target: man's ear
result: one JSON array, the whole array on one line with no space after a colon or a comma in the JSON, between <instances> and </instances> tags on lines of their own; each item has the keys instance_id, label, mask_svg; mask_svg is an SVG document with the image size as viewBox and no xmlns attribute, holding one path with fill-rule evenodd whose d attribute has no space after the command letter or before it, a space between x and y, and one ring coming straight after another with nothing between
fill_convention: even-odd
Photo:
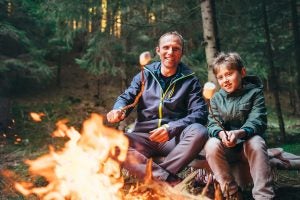
<instances>
[{"instance_id":1,"label":"man's ear","mask_svg":"<svg viewBox=\"0 0 300 200\"><path fill-rule=\"evenodd\" d=\"M241 75L243 79L246 75L246 68L244 66L241 70Z\"/></svg>"},{"instance_id":2,"label":"man's ear","mask_svg":"<svg viewBox=\"0 0 300 200\"><path fill-rule=\"evenodd\" d=\"M158 46L155 48L157 55L160 55L160 50Z\"/></svg>"}]
</instances>

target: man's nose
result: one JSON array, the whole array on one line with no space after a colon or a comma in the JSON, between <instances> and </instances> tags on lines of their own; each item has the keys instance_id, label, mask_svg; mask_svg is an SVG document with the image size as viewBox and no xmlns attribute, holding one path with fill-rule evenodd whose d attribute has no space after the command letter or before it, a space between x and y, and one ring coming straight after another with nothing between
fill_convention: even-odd
<instances>
[{"instance_id":1,"label":"man's nose","mask_svg":"<svg viewBox=\"0 0 300 200\"><path fill-rule=\"evenodd\" d=\"M169 48L168 51L169 54L172 54L174 52L173 48Z\"/></svg>"}]
</instances>

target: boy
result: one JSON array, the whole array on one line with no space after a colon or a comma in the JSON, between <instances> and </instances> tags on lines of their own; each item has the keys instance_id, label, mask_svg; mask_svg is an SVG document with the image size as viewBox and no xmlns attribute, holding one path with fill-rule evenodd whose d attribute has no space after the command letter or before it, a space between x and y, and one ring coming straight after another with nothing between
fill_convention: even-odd
<instances>
[{"instance_id":1,"label":"boy","mask_svg":"<svg viewBox=\"0 0 300 200\"><path fill-rule=\"evenodd\" d=\"M272 176L265 142L262 137L267 127L267 117L262 84L258 77L254 76L246 76L246 70L240 57L237 53L221 53L213 60L213 72L221 88L211 99L211 111L208 120L208 131L210 138L206 144L205 148L207 160L215 176L216 180L220 183L223 194L229 193L228 199L241 199L241 195L230 169L230 163L240 161L245 161L249 163L250 172L254 185L252 193L254 199L272 199L274 195L272 184ZM223 128L218 125L217 120L222 123Z\"/></svg>"}]
</instances>

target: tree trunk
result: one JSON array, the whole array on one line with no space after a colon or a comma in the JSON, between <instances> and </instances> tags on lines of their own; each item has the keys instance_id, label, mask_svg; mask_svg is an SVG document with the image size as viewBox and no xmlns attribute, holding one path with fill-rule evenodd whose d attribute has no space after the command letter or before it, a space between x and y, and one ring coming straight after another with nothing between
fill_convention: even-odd
<instances>
[{"instance_id":1,"label":"tree trunk","mask_svg":"<svg viewBox=\"0 0 300 200\"><path fill-rule=\"evenodd\" d=\"M203 34L205 49L207 65L208 65L208 81L211 81L218 85L217 81L213 73L212 68L212 63L213 59L220 50L218 41L217 36L217 29L215 15L215 8L214 4L215 4L214 0L200 0L201 2L201 11L203 27Z\"/></svg>"},{"instance_id":2,"label":"tree trunk","mask_svg":"<svg viewBox=\"0 0 300 200\"><path fill-rule=\"evenodd\" d=\"M284 122L282 114L279 96L279 89L278 91L279 86L278 81L276 77L279 77L278 70L274 68L273 53L271 43L269 28L267 11L266 10L266 5L265 0L263 0L262 3L262 8L264 24L264 27L267 45L267 54L269 65L269 80L273 83L270 86L271 91L273 94L275 102L276 112L277 114L280 131L282 138L285 142L286 136Z\"/></svg>"},{"instance_id":3,"label":"tree trunk","mask_svg":"<svg viewBox=\"0 0 300 200\"><path fill-rule=\"evenodd\" d=\"M298 96L299 99L300 97L300 39L298 25L298 19L297 8L297 4L296 0L291 0L290 2L291 6L292 20L292 24L294 40L295 56L295 68L297 71L297 84L294 85L298 86L296 88Z\"/></svg>"}]
</instances>

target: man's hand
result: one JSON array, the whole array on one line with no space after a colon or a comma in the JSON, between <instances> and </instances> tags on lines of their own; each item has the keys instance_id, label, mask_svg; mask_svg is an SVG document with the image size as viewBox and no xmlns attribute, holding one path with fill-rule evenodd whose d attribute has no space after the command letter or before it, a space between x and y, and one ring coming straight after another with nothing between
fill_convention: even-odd
<instances>
[{"instance_id":1,"label":"man's hand","mask_svg":"<svg viewBox=\"0 0 300 200\"><path fill-rule=\"evenodd\" d=\"M152 141L156 142L163 143L169 140L169 135L167 130L166 127L162 126L163 127L160 127L149 132L150 134L149 139Z\"/></svg>"},{"instance_id":2,"label":"man's hand","mask_svg":"<svg viewBox=\"0 0 300 200\"><path fill-rule=\"evenodd\" d=\"M107 112L107 118L108 122L112 123L116 123L123 120L125 117L125 112L120 109L113 109L115 110L111 110L108 114Z\"/></svg>"}]
</instances>

